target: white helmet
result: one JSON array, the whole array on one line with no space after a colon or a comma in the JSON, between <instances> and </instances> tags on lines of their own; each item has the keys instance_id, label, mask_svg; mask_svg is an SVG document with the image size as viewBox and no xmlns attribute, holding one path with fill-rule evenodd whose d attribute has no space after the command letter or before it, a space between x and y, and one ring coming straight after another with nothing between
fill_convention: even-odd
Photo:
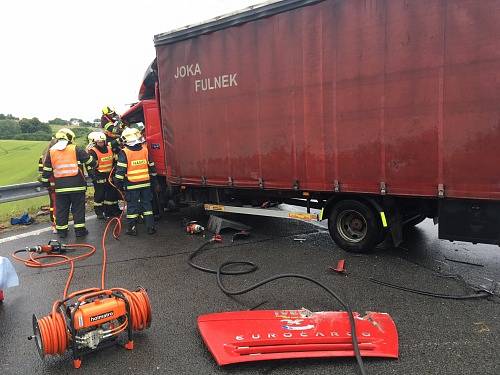
<instances>
[{"instance_id":1,"label":"white helmet","mask_svg":"<svg viewBox=\"0 0 500 375\"><path fill-rule=\"evenodd\" d=\"M126 127L123 131L121 136L127 144L136 144L139 139L140 141L141 136L142 136L139 130L135 128Z\"/></svg>"},{"instance_id":2,"label":"white helmet","mask_svg":"<svg viewBox=\"0 0 500 375\"><path fill-rule=\"evenodd\" d=\"M103 132L99 131L95 131L90 133L89 132L88 138L89 142L95 142L93 143L100 141L106 141L106 136Z\"/></svg>"}]
</instances>

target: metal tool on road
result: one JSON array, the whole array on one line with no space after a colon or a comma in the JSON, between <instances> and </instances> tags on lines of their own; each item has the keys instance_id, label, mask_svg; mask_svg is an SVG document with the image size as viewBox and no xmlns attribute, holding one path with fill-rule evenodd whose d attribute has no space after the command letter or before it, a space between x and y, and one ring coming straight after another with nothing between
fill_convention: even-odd
<instances>
[{"instance_id":1,"label":"metal tool on road","mask_svg":"<svg viewBox=\"0 0 500 375\"><path fill-rule=\"evenodd\" d=\"M204 227L197 223L199 222L195 221L189 221L191 222L187 223L186 230L187 233L192 234L202 233L205 229Z\"/></svg>"}]
</instances>

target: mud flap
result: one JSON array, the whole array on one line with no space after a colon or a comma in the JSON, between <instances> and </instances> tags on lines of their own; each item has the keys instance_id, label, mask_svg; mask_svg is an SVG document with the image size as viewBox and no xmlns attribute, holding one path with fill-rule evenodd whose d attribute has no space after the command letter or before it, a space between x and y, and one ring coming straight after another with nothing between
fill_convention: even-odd
<instances>
[{"instance_id":1,"label":"mud flap","mask_svg":"<svg viewBox=\"0 0 500 375\"><path fill-rule=\"evenodd\" d=\"M383 206L387 215L388 227L393 243L393 247L398 247L403 241L403 227L401 214L397 204L392 197L384 197Z\"/></svg>"}]
</instances>

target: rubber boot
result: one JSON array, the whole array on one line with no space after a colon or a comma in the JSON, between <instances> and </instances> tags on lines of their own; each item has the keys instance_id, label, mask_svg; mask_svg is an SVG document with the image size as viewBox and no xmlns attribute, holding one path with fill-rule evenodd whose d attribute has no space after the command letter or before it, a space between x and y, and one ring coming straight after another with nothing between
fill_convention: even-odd
<instances>
[{"instance_id":1,"label":"rubber boot","mask_svg":"<svg viewBox=\"0 0 500 375\"><path fill-rule=\"evenodd\" d=\"M95 212L98 220L106 220L106 217L104 213L104 208L101 206L97 207L95 207Z\"/></svg>"},{"instance_id":2,"label":"rubber boot","mask_svg":"<svg viewBox=\"0 0 500 375\"><path fill-rule=\"evenodd\" d=\"M127 229L126 234L132 236L137 236L137 227L135 223L131 224L128 224L128 228Z\"/></svg>"},{"instance_id":3,"label":"rubber boot","mask_svg":"<svg viewBox=\"0 0 500 375\"><path fill-rule=\"evenodd\" d=\"M105 215L111 218L114 217L120 217L120 216L122 212L118 206L111 206L109 210L109 214L107 214Z\"/></svg>"},{"instance_id":4,"label":"rubber boot","mask_svg":"<svg viewBox=\"0 0 500 375\"><path fill-rule=\"evenodd\" d=\"M151 235L156 233L156 231L155 227L148 227L147 229L147 233Z\"/></svg>"},{"instance_id":5,"label":"rubber boot","mask_svg":"<svg viewBox=\"0 0 500 375\"><path fill-rule=\"evenodd\" d=\"M63 239L67 237L67 230L58 230L57 233L59 238Z\"/></svg>"},{"instance_id":6,"label":"rubber boot","mask_svg":"<svg viewBox=\"0 0 500 375\"><path fill-rule=\"evenodd\" d=\"M81 229L79 229L75 230L75 236L78 237L84 237L88 235L89 233L87 229L85 228Z\"/></svg>"},{"instance_id":7,"label":"rubber boot","mask_svg":"<svg viewBox=\"0 0 500 375\"><path fill-rule=\"evenodd\" d=\"M122 211L119 206L120 205L116 204L111 207L112 209L112 213L114 217L119 217L121 215Z\"/></svg>"}]
</instances>

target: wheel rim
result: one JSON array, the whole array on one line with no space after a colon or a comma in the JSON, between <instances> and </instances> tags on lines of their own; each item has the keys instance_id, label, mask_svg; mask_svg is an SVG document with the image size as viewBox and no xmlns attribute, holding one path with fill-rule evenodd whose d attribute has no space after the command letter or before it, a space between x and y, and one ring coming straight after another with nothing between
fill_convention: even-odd
<instances>
[{"instance_id":1,"label":"wheel rim","mask_svg":"<svg viewBox=\"0 0 500 375\"><path fill-rule=\"evenodd\" d=\"M349 242L354 243L358 243L363 240L366 236L367 232L367 224L366 220L363 215L359 212L355 210L345 210L340 213L337 219L337 231L343 239Z\"/></svg>"}]
</instances>

